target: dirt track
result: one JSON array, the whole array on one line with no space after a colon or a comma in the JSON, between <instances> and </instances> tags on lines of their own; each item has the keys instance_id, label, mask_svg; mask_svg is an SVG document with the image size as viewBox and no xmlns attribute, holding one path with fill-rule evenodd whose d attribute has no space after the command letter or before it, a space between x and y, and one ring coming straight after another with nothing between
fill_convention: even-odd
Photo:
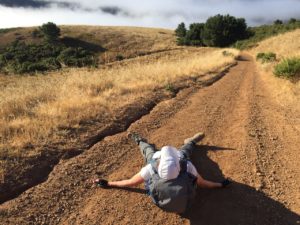
<instances>
[{"instance_id":1,"label":"dirt track","mask_svg":"<svg viewBox=\"0 0 300 225\"><path fill-rule=\"evenodd\" d=\"M225 76L210 87L197 89L196 87L183 90L173 99L160 103L147 115L130 126L129 130L137 131L159 147L166 145L180 146L185 138L200 130L206 132L206 137L194 154L194 164L205 178L218 181L225 177L230 177L236 182L228 188L217 190L199 190L193 209L183 216L165 213L153 205L142 189L106 190L93 188L85 181L95 175L112 179L127 178L138 172L143 163L137 147L127 139L125 132L104 139L82 154L74 158L60 162L44 183L30 189L15 199L0 205L1 224L159 224L248 225L300 224L300 172L298 160L299 143L299 111L281 107L274 101L271 93L256 71L254 63L249 56L244 55L243 59Z\"/></svg>"}]
</instances>

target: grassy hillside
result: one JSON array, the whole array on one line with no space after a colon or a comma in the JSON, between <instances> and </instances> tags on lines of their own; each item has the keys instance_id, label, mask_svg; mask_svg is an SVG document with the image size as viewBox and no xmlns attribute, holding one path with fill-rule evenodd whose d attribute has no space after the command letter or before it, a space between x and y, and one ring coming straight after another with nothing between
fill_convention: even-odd
<instances>
[{"instance_id":1,"label":"grassy hillside","mask_svg":"<svg viewBox=\"0 0 300 225\"><path fill-rule=\"evenodd\" d=\"M272 52L276 53L278 59L282 59L287 57L300 56L300 29L297 29L297 30L283 34L277 35L279 36L272 37L259 43L258 46L252 49L251 52L256 55L259 52Z\"/></svg>"},{"instance_id":2,"label":"grassy hillside","mask_svg":"<svg viewBox=\"0 0 300 225\"><path fill-rule=\"evenodd\" d=\"M163 51L177 48L176 41L173 30L149 28L125 27L111 27L89 26L60 26L61 32L61 41L67 45L73 47L83 47L96 53L98 53L100 59L100 63L106 63L114 61L121 58L129 58L147 54L154 52ZM32 27L30 28L22 28L4 29L0 30L0 51L14 41L19 40L26 43L33 43L37 44L42 42L42 38L38 36L34 37L33 32L37 27Z\"/></svg>"},{"instance_id":3,"label":"grassy hillside","mask_svg":"<svg viewBox=\"0 0 300 225\"><path fill-rule=\"evenodd\" d=\"M294 31L283 34L270 38L259 43L257 47L251 49L251 52L255 58L258 53L265 52L271 52L276 54L276 61L268 63L263 63L258 62L258 68L263 76L262 77L268 85L265 86L269 87L274 97L280 105L284 106L289 107L294 110L296 116L300 111L300 84L299 77L295 76L291 83L290 80L281 79L274 76L274 72L276 65L282 63L284 59L295 57L300 57L300 29Z\"/></svg>"},{"instance_id":4,"label":"grassy hillside","mask_svg":"<svg viewBox=\"0 0 300 225\"><path fill-rule=\"evenodd\" d=\"M300 21L296 21L283 24L264 25L256 27L250 27L249 29L249 33L250 37L244 40L238 41L233 46L239 49L248 49L254 47L255 47L262 41L271 37L295 30L300 28Z\"/></svg>"}]
</instances>

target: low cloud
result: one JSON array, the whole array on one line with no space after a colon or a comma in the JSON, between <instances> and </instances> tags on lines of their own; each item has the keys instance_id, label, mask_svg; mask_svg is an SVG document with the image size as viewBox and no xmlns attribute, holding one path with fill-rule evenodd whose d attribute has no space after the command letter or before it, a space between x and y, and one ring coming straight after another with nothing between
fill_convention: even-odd
<instances>
[{"instance_id":1,"label":"low cloud","mask_svg":"<svg viewBox=\"0 0 300 225\"><path fill-rule=\"evenodd\" d=\"M277 19L287 20L292 17L300 17L300 1L298 0L212 0L155 0L142 2L139 0L50 0L0 0L0 27L25 26L39 25L45 22L52 21L58 24L80 24L103 25L123 25L138 26L159 27L174 28L182 21L188 24L194 22L205 22L208 17L218 14L229 14L238 17L246 18L248 25L257 25L271 22Z\"/></svg>"},{"instance_id":2,"label":"low cloud","mask_svg":"<svg viewBox=\"0 0 300 225\"><path fill-rule=\"evenodd\" d=\"M45 1L31 0L0 0L0 5L2 5L7 7L11 7L15 8L22 7L29 8L27 7L34 8L39 8L48 7L49 5L49 3Z\"/></svg>"}]
</instances>

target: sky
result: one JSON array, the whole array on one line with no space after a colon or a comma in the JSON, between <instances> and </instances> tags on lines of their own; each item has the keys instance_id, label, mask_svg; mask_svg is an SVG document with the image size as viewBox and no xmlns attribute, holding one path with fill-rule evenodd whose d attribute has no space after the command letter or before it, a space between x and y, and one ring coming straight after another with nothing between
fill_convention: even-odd
<instances>
[{"instance_id":1,"label":"sky","mask_svg":"<svg viewBox=\"0 0 300 225\"><path fill-rule=\"evenodd\" d=\"M205 22L208 17L218 14L229 14L236 17L241 17L245 18L248 25L253 26L270 23L277 19L286 20L293 18L300 19L300 0L149 0L145 1L141 0L0 0L0 28L28 26L38 26L47 22L53 22L59 25L99 25L157 27L175 29L180 22L185 22L187 25L194 22Z\"/></svg>"}]
</instances>

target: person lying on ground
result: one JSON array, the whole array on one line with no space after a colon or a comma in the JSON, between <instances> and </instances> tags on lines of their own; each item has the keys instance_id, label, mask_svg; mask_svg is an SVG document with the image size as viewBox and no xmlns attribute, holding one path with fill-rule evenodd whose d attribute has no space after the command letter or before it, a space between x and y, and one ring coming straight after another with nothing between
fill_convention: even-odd
<instances>
[{"instance_id":1,"label":"person lying on ground","mask_svg":"<svg viewBox=\"0 0 300 225\"><path fill-rule=\"evenodd\" d=\"M184 213L190 206L196 194L196 187L198 186L202 188L220 188L228 186L231 182L230 180L226 179L221 182L214 182L203 179L201 175L197 171L195 167L190 160L193 152L197 143L201 141L204 137L204 133L199 132L192 137L184 140L184 145L178 150L171 146L164 146L159 152L153 145L149 144L146 140L135 133L129 133L128 137L132 139L139 147L146 164L139 172L129 179L117 181L108 181L104 179L94 179L93 182L102 188L119 187L130 187L138 185L144 182L146 191L151 197L154 203L161 208L169 212Z\"/></svg>"}]
</instances>

